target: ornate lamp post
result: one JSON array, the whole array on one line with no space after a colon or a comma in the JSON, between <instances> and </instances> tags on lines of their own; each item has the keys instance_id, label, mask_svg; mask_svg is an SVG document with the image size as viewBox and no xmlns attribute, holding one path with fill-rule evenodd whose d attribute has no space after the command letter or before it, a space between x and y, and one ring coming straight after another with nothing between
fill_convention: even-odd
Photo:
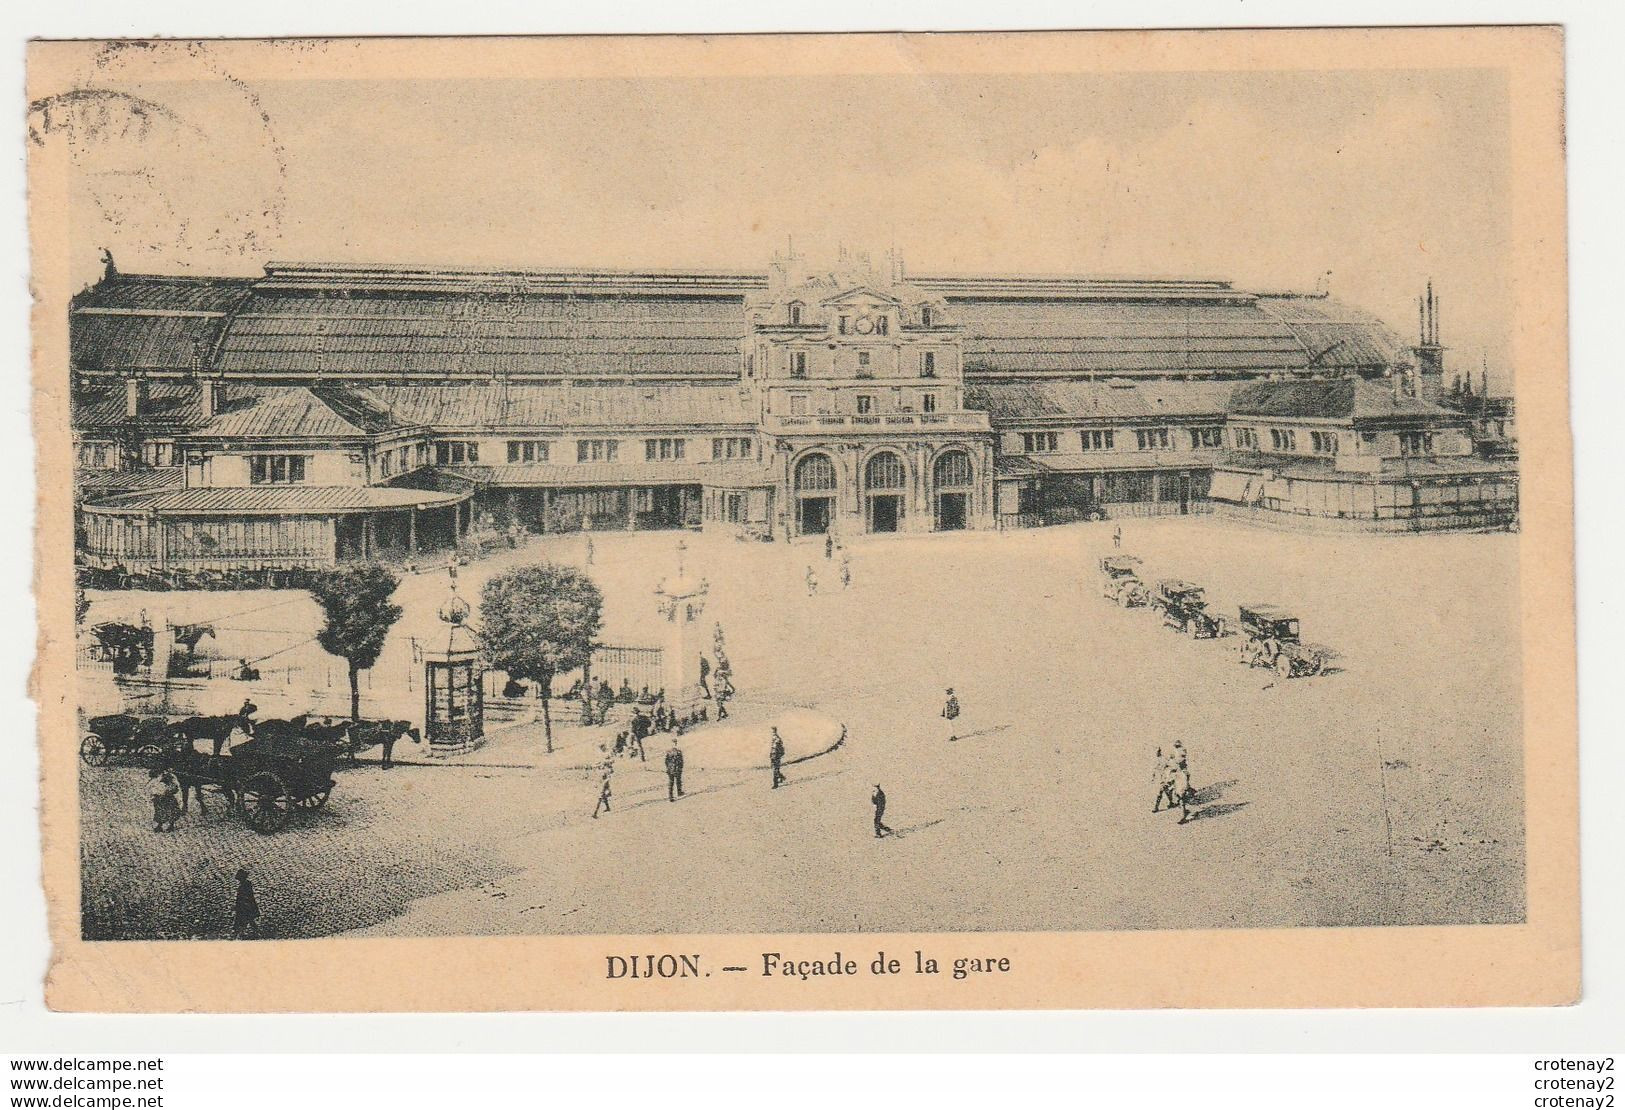
<instances>
[{"instance_id":1,"label":"ornate lamp post","mask_svg":"<svg viewBox=\"0 0 1625 1110\"><path fill-rule=\"evenodd\" d=\"M457 593L456 568L454 564L450 569L450 593L439 609L438 616L448 627L444 650L425 650L425 732L431 756L442 757L474 750L483 742L483 667L479 640L466 623L471 611L469 605Z\"/></svg>"},{"instance_id":2,"label":"ornate lamp post","mask_svg":"<svg viewBox=\"0 0 1625 1110\"><path fill-rule=\"evenodd\" d=\"M700 647L699 619L704 611L709 588L707 580L689 577L685 570L686 542L680 540L677 546L678 564L676 577L659 581L656 590L658 610L667 623L662 654L662 670L667 704L684 720L694 715L703 700L699 671Z\"/></svg>"}]
</instances>

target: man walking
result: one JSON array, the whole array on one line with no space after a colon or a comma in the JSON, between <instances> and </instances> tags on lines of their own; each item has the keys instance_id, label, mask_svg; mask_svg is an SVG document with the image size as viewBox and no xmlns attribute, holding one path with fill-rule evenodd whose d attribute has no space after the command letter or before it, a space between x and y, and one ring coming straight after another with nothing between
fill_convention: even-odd
<instances>
[{"instance_id":1,"label":"man walking","mask_svg":"<svg viewBox=\"0 0 1625 1110\"><path fill-rule=\"evenodd\" d=\"M613 771L613 761L607 758L602 766L599 796L592 815L593 819L597 818L600 812L609 813L611 806L611 779Z\"/></svg>"},{"instance_id":2,"label":"man walking","mask_svg":"<svg viewBox=\"0 0 1625 1110\"><path fill-rule=\"evenodd\" d=\"M843 589L849 588L852 579L850 553L843 551L840 566L840 577Z\"/></svg>"},{"instance_id":3,"label":"man walking","mask_svg":"<svg viewBox=\"0 0 1625 1110\"><path fill-rule=\"evenodd\" d=\"M702 652L699 657L699 684L702 690L702 698L711 699L713 695L709 683L709 677L711 670L711 664Z\"/></svg>"},{"instance_id":4,"label":"man walking","mask_svg":"<svg viewBox=\"0 0 1625 1110\"><path fill-rule=\"evenodd\" d=\"M1165 800L1170 811L1177 805L1181 811L1180 825L1186 823L1189 819L1187 794L1177 788L1179 773L1174 757L1167 755L1158 747L1157 752L1157 764L1155 778L1158 784L1158 790L1153 809L1153 813L1159 812Z\"/></svg>"},{"instance_id":5,"label":"man walking","mask_svg":"<svg viewBox=\"0 0 1625 1110\"><path fill-rule=\"evenodd\" d=\"M645 747L645 741L652 731L652 722L640 709L634 712L631 728L631 741L641 762L646 762Z\"/></svg>"},{"instance_id":6,"label":"man walking","mask_svg":"<svg viewBox=\"0 0 1625 1110\"><path fill-rule=\"evenodd\" d=\"M874 791L871 799L874 809L874 835L878 838L894 833L892 829L883 822L887 801L885 793L879 784L875 784Z\"/></svg>"},{"instance_id":7,"label":"man walking","mask_svg":"<svg viewBox=\"0 0 1625 1110\"><path fill-rule=\"evenodd\" d=\"M668 801L674 802L684 794L682 781L684 765L684 755L678 744L674 741L664 757L665 768L668 780Z\"/></svg>"},{"instance_id":8,"label":"man walking","mask_svg":"<svg viewBox=\"0 0 1625 1110\"><path fill-rule=\"evenodd\" d=\"M805 579L807 591L809 597L816 595L817 591L817 578L811 565L807 567Z\"/></svg>"},{"instance_id":9,"label":"man walking","mask_svg":"<svg viewBox=\"0 0 1625 1110\"><path fill-rule=\"evenodd\" d=\"M826 560L830 560L833 555L834 546L833 535L827 532L824 544L824 551Z\"/></svg>"},{"instance_id":10,"label":"man walking","mask_svg":"<svg viewBox=\"0 0 1625 1110\"><path fill-rule=\"evenodd\" d=\"M772 789L776 789L787 781L782 771L782 765L785 753L785 746L778 729L774 726L771 730L770 755L770 763L772 771Z\"/></svg>"},{"instance_id":11,"label":"man walking","mask_svg":"<svg viewBox=\"0 0 1625 1110\"><path fill-rule=\"evenodd\" d=\"M940 716L949 722L950 735L947 739L951 742L957 741L957 732L954 723L960 714L960 705L952 687L946 690L946 701Z\"/></svg>"},{"instance_id":12,"label":"man walking","mask_svg":"<svg viewBox=\"0 0 1625 1110\"><path fill-rule=\"evenodd\" d=\"M233 939L242 939L246 934L256 938L260 936L258 922L259 912L255 890L247 868L240 868L236 874L236 890L234 908Z\"/></svg>"}]
</instances>

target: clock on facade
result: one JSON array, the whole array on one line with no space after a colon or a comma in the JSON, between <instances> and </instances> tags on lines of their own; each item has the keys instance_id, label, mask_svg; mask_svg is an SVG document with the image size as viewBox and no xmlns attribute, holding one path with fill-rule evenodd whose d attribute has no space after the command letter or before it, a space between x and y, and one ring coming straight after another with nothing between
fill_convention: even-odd
<instances>
[{"instance_id":1,"label":"clock on facade","mask_svg":"<svg viewBox=\"0 0 1625 1110\"><path fill-rule=\"evenodd\" d=\"M860 334L868 335L875 330L875 322L873 317L869 315L859 315L855 321L855 330Z\"/></svg>"}]
</instances>

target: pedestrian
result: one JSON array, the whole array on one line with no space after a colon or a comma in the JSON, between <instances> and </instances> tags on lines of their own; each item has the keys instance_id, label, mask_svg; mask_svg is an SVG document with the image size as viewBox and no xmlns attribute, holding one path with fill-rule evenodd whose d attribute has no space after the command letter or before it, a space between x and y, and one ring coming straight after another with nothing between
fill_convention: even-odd
<instances>
[{"instance_id":1,"label":"pedestrian","mask_svg":"<svg viewBox=\"0 0 1625 1110\"><path fill-rule=\"evenodd\" d=\"M824 543L824 552L826 560L830 560L833 556L834 544L832 533L826 533L826 537Z\"/></svg>"},{"instance_id":2,"label":"pedestrian","mask_svg":"<svg viewBox=\"0 0 1625 1110\"><path fill-rule=\"evenodd\" d=\"M613 770L613 761L606 759L602 767L599 796L592 815L593 819L597 818L600 812L609 813L611 806L611 781Z\"/></svg>"},{"instance_id":3,"label":"pedestrian","mask_svg":"<svg viewBox=\"0 0 1625 1110\"><path fill-rule=\"evenodd\" d=\"M1113 540L1114 548L1121 549L1122 543L1122 530L1120 524L1114 527Z\"/></svg>"},{"instance_id":4,"label":"pedestrian","mask_svg":"<svg viewBox=\"0 0 1625 1110\"><path fill-rule=\"evenodd\" d=\"M731 690L729 691L719 688L716 695L715 701L717 709L717 721L726 720L730 715L727 709L727 701Z\"/></svg>"},{"instance_id":5,"label":"pedestrian","mask_svg":"<svg viewBox=\"0 0 1625 1110\"><path fill-rule=\"evenodd\" d=\"M778 729L774 726L771 730L771 738L769 755L772 772L772 789L776 789L787 781L782 771L782 766L785 754L785 746Z\"/></svg>"},{"instance_id":6,"label":"pedestrian","mask_svg":"<svg viewBox=\"0 0 1625 1110\"><path fill-rule=\"evenodd\" d=\"M851 566L851 562L849 553L843 551L840 566L840 576L843 589L849 588L852 579Z\"/></svg>"},{"instance_id":7,"label":"pedestrian","mask_svg":"<svg viewBox=\"0 0 1625 1110\"><path fill-rule=\"evenodd\" d=\"M248 869L242 868L236 872L236 890L234 908L233 939L240 939L247 935L251 935L257 939L260 935L259 920L260 915L254 886L250 878Z\"/></svg>"},{"instance_id":8,"label":"pedestrian","mask_svg":"<svg viewBox=\"0 0 1625 1110\"><path fill-rule=\"evenodd\" d=\"M684 767L684 754L675 740L663 759L668 780L668 801L674 802L684 794L682 779Z\"/></svg>"},{"instance_id":9,"label":"pedestrian","mask_svg":"<svg viewBox=\"0 0 1625 1110\"><path fill-rule=\"evenodd\" d=\"M173 831L180 812L177 796L178 786L174 775L169 769L153 767L149 772L149 792L152 804L154 832Z\"/></svg>"},{"instance_id":10,"label":"pedestrian","mask_svg":"<svg viewBox=\"0 0 1625 1110\"><path fill-rule=\"evenodd\" d=\"M806 585L808 596L814 596L817 592L817 578L811 565L808 565L806 572Z\"/></svg>"},{"instance_id":11,"label":"pedestrian","mask_svg":"<svg viewBox=\"0 0 1625 1110\"><path fill-rule=\"evenodd\" d=\"M883 822L884 815L887 803L887 798L880 784L875 784L871 800L874 810L874 835L878 838L894 833L892 829Z\"/></svg>"},{"instance_id":12,"label":"pedestrian","mask_svg":"<svg viewBox=\"0 0 1625 1110\"><path fill-rule=\"evenodd\" d=\"M1170 759L1175 775L1175 785L1181 798L1187 802L1194 798L1195 793L1189 770L1187 753L1182 741L1176 738L1173 742L1170 753Z\"/></svg>"},{"instance_id":13,"label":"pedestrian","mask_svg":"<svg viewBox=\"0 0 1625 1110\"><path fill-rule=\"evenodd\" d=\"M1178 788L1179 771L1174 758L1164 753L1160 746L1157 750L1157 764L1155 778L1158 785L1158 790L1152 813L1159 812L1165 799L1170 811L1177 805L1181 812L1180 825L1190 820L1187 793Z\"/></svg>"},{"instance_id":14,"label":"pedestrian","mask_svg":"<svg viewBox=\"0 0 1625 1110\"><path fill-rule=\"evenodd\" d=\"M960 705L952 687L946 690L946 700L941 715L949 723L950 735L947 739L951 742L957 741L957 731L954 723L960 715Z\"/></svg>"},{"instance_id":15,"label":"pedestrian","mask_svg":"<svg viewBox=\"0 0 1625 1110\"><path fill-rule=\"evenodd\" d=\"M699 684L702 690L702 698L709 699L713 696L709 683L709 677L711 670L711 664L702 652L699 657Z\"/></svg>"},{"instance_id":16,"label":"pedestrian","mask_svg":"<svg viewBox=\"0 0 1625 1110\"><path fill-rule=\"evenodd\" d=\"M636 749L640 761L646 762L644 747L645 740L651 733L653 725L650 718L643 713L641 709L634 712L630 733L632 746Z\"/></svg>"}]
</instances>

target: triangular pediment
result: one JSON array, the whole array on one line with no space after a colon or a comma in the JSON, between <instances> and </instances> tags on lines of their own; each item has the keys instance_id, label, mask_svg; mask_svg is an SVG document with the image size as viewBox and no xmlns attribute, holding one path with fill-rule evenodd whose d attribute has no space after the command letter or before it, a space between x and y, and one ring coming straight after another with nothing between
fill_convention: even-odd
<instances>
[{"instance_id":1,"label":"triangular pediment","mask_svg":"<svg viewBox=\"0 0 1625 1110\"><path fill-rule=\"evenodd\" d=\"M892 295L869 286L857 286L825 299L822 303L826 305L834 305L856 300L876 300L895 305L900 303L899 299Z\"/></svg>"}]
</instances>

